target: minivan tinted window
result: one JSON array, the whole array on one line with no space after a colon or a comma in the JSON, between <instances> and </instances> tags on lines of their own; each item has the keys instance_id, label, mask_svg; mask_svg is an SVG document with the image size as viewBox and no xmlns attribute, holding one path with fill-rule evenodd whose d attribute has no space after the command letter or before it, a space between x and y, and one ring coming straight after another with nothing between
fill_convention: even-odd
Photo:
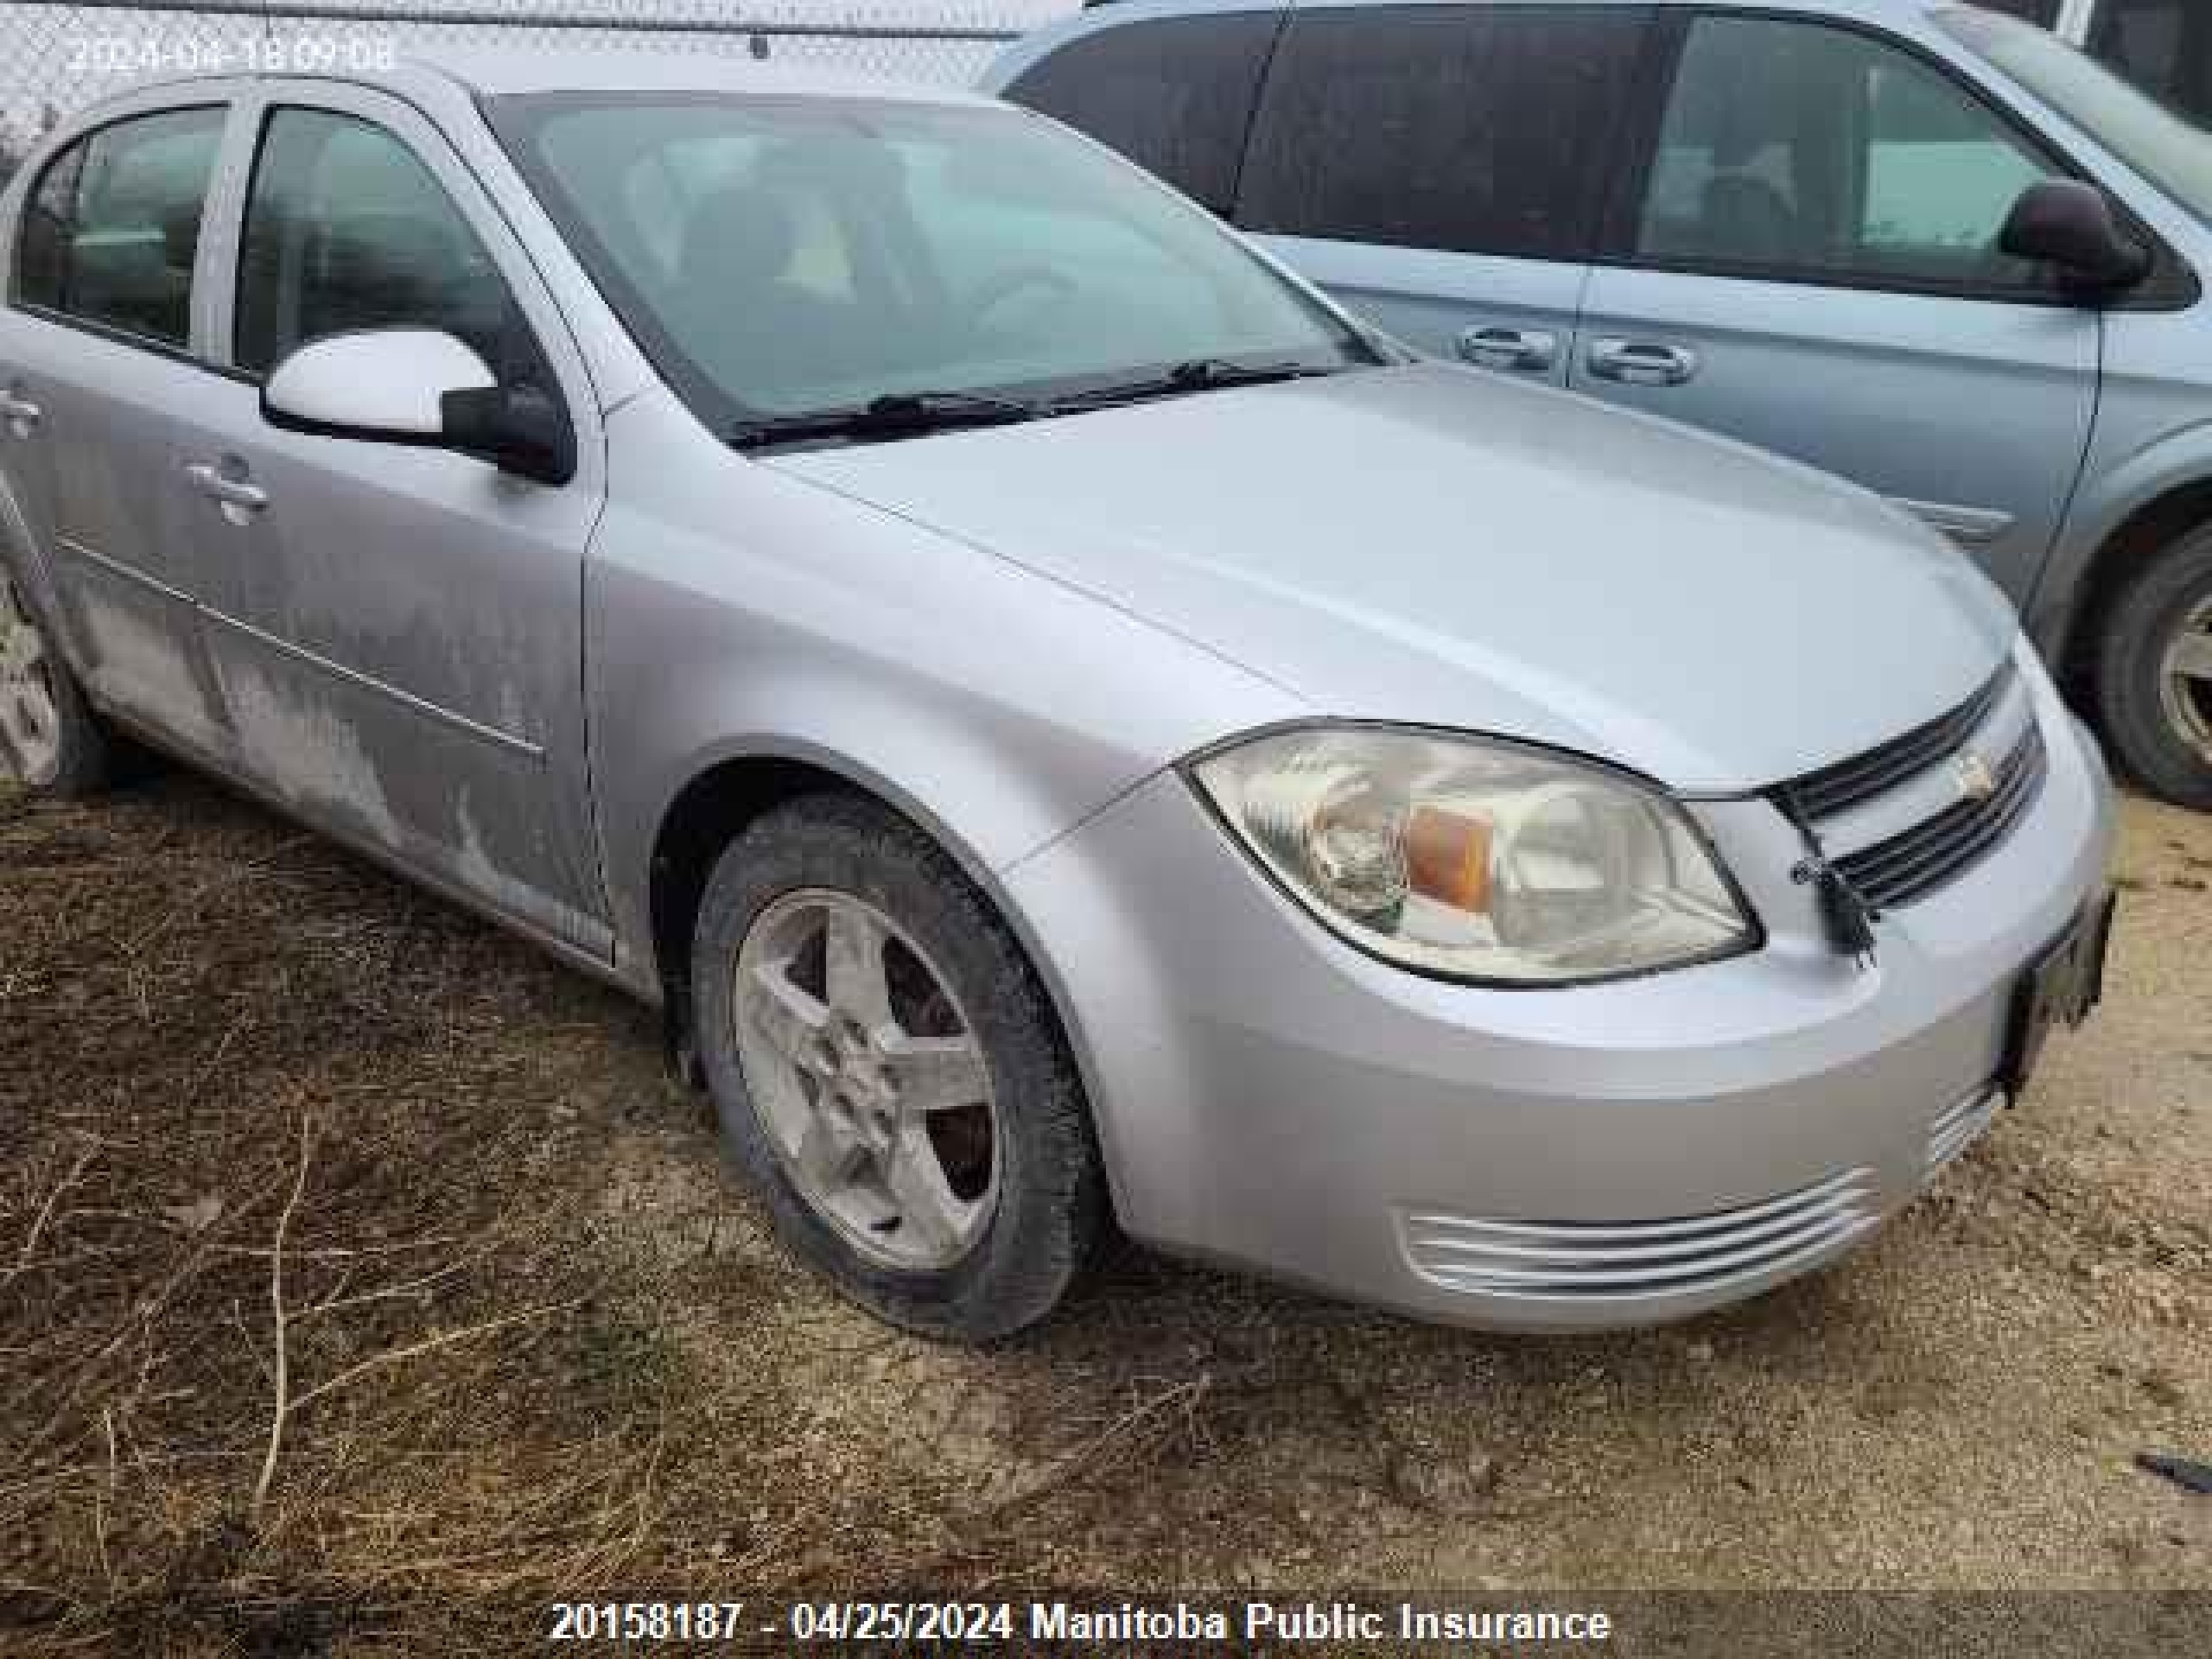
<instances>
[{"instance_id":1,"label":"minivan tinted window","mask_svg":"<svg viewBox=\"0 0 2212 1659\"><path fill-rule=\"evenodd\" d=\"M226 117L220 106L174 111L122 120L93 131L54 159L35 188L18 240L15 295L18 301L182 350L189 343L192 280L203 212Z\"/></svg>"},{"instance_id":2,"label":"minivan tinted window","mask_svg":"<svg viewBox=\"0 0 2212 1659\"><path fill-rule=\"evenodd\" d=\"M2212 16L2201 0L2102 0L2088 43L2092 52L2133 83L2202 123L2212 118Z\"/></svg>"},{"instance_id":3,"label":"minivan tinted window","mask_svg":"<svg viewBox=\"0 0 2212 1659\"><path fill-rule=\"evenodd\" d=\"M1266 57L1280 26L1279 14L1269 11L1197 16L1138 22L1080 37L1032 67L1006 89L1005 97L1066 123L1111 146L1217 213L1226 215L1233 198L1241 156Z\"/></svg>"},{"instance_id":4,"label":"minivan tinted window","mask_svg":"<svg viewBox=\"0 0 2212 1659\"><path fill-rule=\"evenodd\" d=\"M1298 12L1287 27L1262 97L1237 207L1237 222L1250 229L1320 238L1540 258L1582 257L1587 251L1610 176L1616 133L1649 19L1644 9L1516 5L1509 7L1408 6Z\"/></svg>"}]
</instances>

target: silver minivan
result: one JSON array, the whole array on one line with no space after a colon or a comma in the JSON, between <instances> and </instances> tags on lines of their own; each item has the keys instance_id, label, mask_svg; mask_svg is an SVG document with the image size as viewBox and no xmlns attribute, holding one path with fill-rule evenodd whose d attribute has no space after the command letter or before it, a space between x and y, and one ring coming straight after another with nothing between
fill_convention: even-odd
<instances>
[{"instance_id":1,"label":"silver minivan","mask_svg":"<svg viewBox=\"0 0 2212 1659\"><path fill-rule=\"evenodd\" d=\"M1445 1319L1555 1330L1681 1318L1834 1261L1914 1198L2027 1086L2048 1034L2096 1003L2110 919L2111 792L2102 762L1990 582L1926 526L1840 480L1684 428L1405 352L1141 170L1058 124L976 96L652 54L445 55L371 76L208 78L127 93L55 133L0 201L0 766L57 792L96 785L128 734L209 770L660 1007L785 1237L871 1309L939 1336L999 1337L1046 1314L1107 1230Z\"/></svg>"},{"instance_id":2,"label":"silver minivan","mask_svg":"<svg viewBox=\"0 0 2212 1659\"><path fill-rule=\"evenodd\" d=\"M2212 808L2212 321L2201 274L2212 268L2212 140L2031 22L1939 0L1135 0L1101 8L1013 48L990 72L990 88L1078 126L1147 164L1400 337L1431 353L1706 427L1840 474L1888 496L1968 549L2026 618L2031 634L2136 779L2171 800ZM2140 54L2157 44L2147 8L2111 4L2094 38ZM1848 584L1853 570L1807 567L1808 582ZM2078 6L2064 20L2079 35L2093 21ZM1834 639L1840 664L1866 642Z\"/></svg>"}]
</instances>

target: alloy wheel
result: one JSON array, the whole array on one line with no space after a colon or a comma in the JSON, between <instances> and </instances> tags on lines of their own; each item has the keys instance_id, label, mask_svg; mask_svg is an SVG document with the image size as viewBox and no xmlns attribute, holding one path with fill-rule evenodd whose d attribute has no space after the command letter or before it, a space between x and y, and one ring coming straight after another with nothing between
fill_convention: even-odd
<instances>
[{"instance_id":1,"label":"alloy wheel","mask_svg":"<svg viewBox=\"0 0 2212 1659\"><path fill-rule=\"evenodd\" d=\"M2175 730L2209 764L2212 764L2212 596L2206 596L2184 618L2168 644L2161 666L2161 696L2165 712Z\"/></svg>"},{"instance_id":2,"label":"alloy wheel","mask_svg":"<svg viewBox=\"0 0 2212 1659\"><path fill-rule=\"evenodd\" d=\"M48 645L12 576L0 570L0 772L35 785L48 783L58 774L61 758L62 720Z\"/></svg>"},{"instance_id":3,"label":"alloy wheel","mask_svg":"<svg viewBox=\"0 0 2212 1659\"><path fill-rule=\"evenodd\" d=\"M810 888L784 894L756 916L740 947L730 1012L745 1087L766 1137L799 1194L863 1255L886 1267L908 1271L944 1271L966 1257L988 1228L997 1203L1002 1140L990 1073L974 1027L930 956L887 914L850 893Z\"/></svg>"}]
</instances>

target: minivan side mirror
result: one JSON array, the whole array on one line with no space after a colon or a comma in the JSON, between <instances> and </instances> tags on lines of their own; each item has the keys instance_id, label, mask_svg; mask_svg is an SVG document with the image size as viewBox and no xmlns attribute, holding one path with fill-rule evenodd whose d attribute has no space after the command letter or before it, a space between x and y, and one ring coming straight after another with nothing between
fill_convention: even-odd
<instances>
[{"instance_id":1,"label":"minivan side mirror","mask_svg":"<svg viewBox=\"0 0 2212 1659\"><path fill-rule=\"evenodd\" d=\"M534 386L502 387L477 353L455 337L434 330L390 327L331 335L303 344L280 361L264 384L261 398L264 416L278 428L343 439L448 448L475 456L517 475L557 486L575 476L575 439L565 412L556 400Z\"/></svg>"},{"instance_id":2,"label":"minivan side mirror","mask_svg":"<svg viewBox=\"0 0 2212 1659\"><path fill-rule=\"evenodd\" d=\"M2069 284L2107 292L2133 287L2148 276L2153 262L2149 250L2121 230L2106 194L2093 185L2073 179L2050 179L2030 186L2017 200L1999 236L1999 247L2007 256L2053 264Z\"/></svg>"}]
</instances>

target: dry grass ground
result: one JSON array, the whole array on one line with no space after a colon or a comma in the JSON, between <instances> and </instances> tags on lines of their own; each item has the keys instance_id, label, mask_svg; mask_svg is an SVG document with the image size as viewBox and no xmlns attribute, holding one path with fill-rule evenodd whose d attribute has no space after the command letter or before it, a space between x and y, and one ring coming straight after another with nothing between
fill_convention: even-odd
<instances>
[{"instance_id":1,"label":"dry grass ground","mask_svg":"<svg viewBox=\"0 0 2212 1659\"><path fill-rule=\"evenodd\" d=\"M2212 1449L2212 823L2132 803L2120 865L2129 899L2107 1010L2088 1033L2057 1044L2031 1098L1900 1224L1840 1268L1693 1327L1614 1339L1531 1342L1429 1329L1126 1252L1065 1316L1012 1348L978 1356L906 1340L847 1310L791 1264L721 1167L707 1108L663 1080L652 1017L209 786L174 775L89 807L0 800L0 1648L173 1654L505 1650L540 1631L546 1602L599 1593L766 1596L836 1586L1253 1586L1324 1593L1346 1586L1757 1586L2212 1587L2212 1508L2131 1468L2139 1449Z\"/></svg>"}]
</instances>

